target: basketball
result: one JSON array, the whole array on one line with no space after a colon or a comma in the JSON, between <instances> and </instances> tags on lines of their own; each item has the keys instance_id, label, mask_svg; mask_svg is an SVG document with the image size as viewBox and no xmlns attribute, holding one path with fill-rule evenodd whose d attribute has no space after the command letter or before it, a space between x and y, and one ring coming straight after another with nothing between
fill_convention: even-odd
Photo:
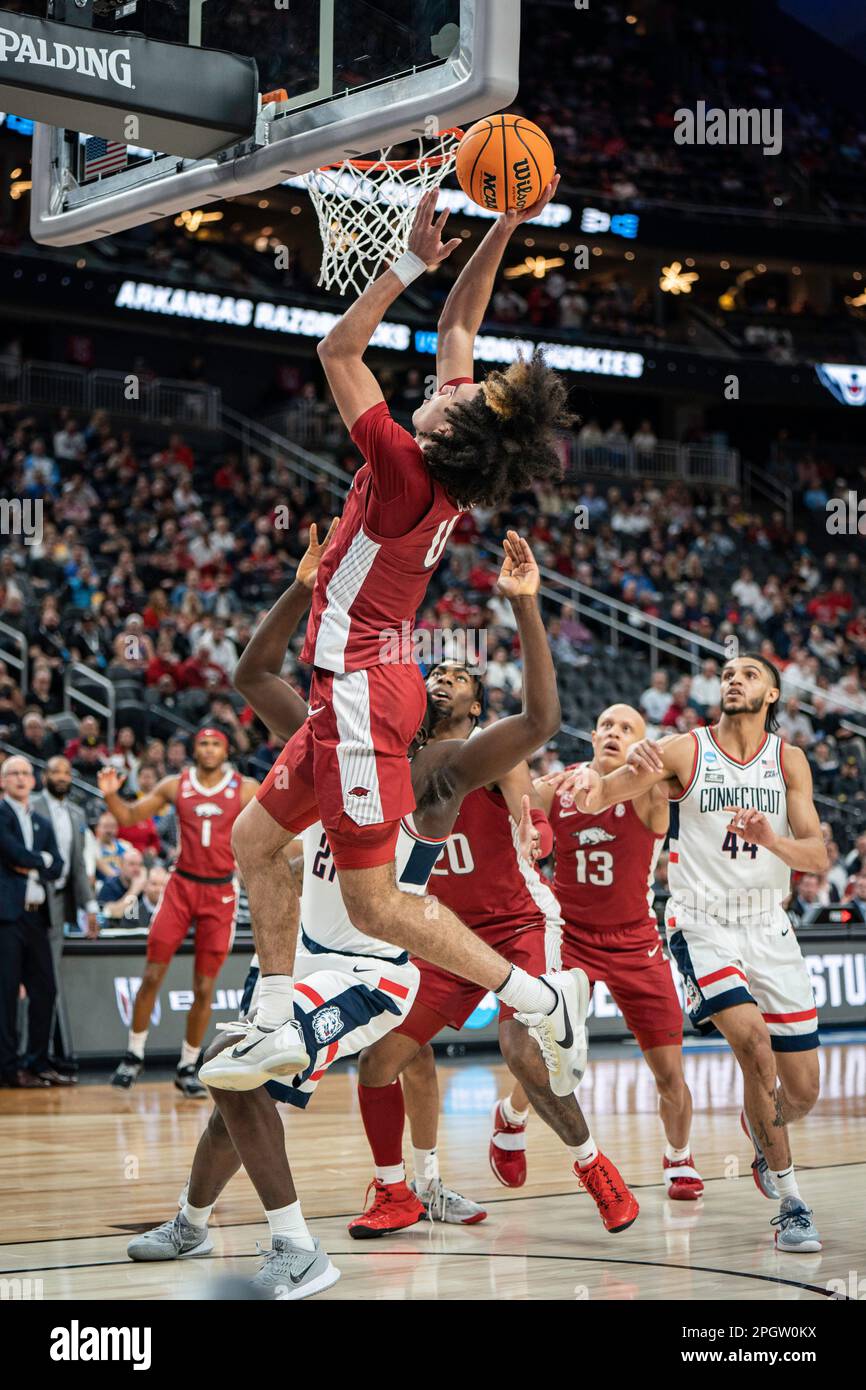
<instances>
[{"instance_id":1,"label":"basketball","mask_svg":"<svg viewBox=\"0 0 866 1390\"><path fill-rule=\"evenodd\" d=\"M555 161L553 149L545 133L534 123L520 116L501 114L477 121L465 134L459 146L456 162L456 174L461 187L470 199L487 210L501 212L513 209L522 211L537 201L555 173Z\"/></svg>"}]
</instances>

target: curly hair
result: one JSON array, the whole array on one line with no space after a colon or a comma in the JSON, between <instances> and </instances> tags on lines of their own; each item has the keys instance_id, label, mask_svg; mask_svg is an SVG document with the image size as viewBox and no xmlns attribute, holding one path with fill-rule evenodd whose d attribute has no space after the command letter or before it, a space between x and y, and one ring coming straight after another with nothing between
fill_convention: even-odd
<instances>
[{"instance_id":1,"label":"curly hair","mask_svg":"<svg viewBox=\"0 0 866 1390\"><path fill-rule=\"evenodd\" d=\"M486 376L483 389L468 402L455 404L447 411L450 432L437 432L425 446L425 459L430 475L439 483L456 504L466 509L475 505L498 506L536 480L561 477L562 463L555 442L555 432L573 424L576 417L568 410L567 389L560 376L547 366L538 350L529 361L520 359L503 372L495 371Z\"/></svg>"}]
</instances>

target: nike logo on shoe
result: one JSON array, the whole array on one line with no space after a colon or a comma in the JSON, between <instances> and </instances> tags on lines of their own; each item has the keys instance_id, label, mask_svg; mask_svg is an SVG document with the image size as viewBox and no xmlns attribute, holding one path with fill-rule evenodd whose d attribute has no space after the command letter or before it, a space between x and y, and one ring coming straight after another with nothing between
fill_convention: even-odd
<instances>
[{"instance_id":1,"label":"nike logo on shoe","mask_svg":"<svg viewBox=\"0 0 866 1390\"><path fill-rule=\"evenodd\" d=\"M243 1048L236 1045L231 1054L232 1058L241 1058L247 1055L264 1040L260 1038Z\"/></svg>"},{"instance_id":2,"label":"nike logo on shoe","mask_svg":"<svg viewBox=\"0 0 866 1390\"><path fill-rule=\"evenodd\" d=\"M557 1039L557 1043L566 1049L572 1048L574 1037L568 1012L564 999L559 990L555 990L558 1003L561 999L563 1003L563 1012L566 1030L564 1038ZM549 987L554 988L546 978L542 976Z\"/></svg>"}]
</instances>

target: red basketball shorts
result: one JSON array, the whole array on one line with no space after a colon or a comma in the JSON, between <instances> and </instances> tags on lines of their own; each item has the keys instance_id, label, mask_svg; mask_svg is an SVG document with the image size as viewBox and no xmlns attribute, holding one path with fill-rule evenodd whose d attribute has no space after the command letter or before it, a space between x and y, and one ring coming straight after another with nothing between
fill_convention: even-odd
<instances>
[{"instance_id":1,"label":"red basketball shorts","mask_svg":"<svg viewBox=\"0 0 866 1390\"><path fill-rule=\"evenodd\" d=\"M195 971L212 978L217 976L231 948L234 936L237 907L237 886L231 881L224 883L202 883L189 879L174 871L167 882L151 922L147 947L147 960L165 964L172 959L191 925L195 923Z\"/></svg>"},{"instance_id":2,"label":"red basketball shorts","mask_svg":"<svg viewBox=\"0 0 866 1390\"><path fill-rule=\"evenodd\" d=\"M598 980L606 986L643 1051L663 1046L681 1045L683 1033L683 1012L673 981L670 963L664 955L659 932L654 924L609 932L590 932L565 922L562 931L562 968L580 967L585 971L592 986Z\"/></svg>"},{"instance_id":3,"label":"red basketball shorts","mask_svg":"<svg viewBox=\"0 0 866 1390\"><path fill-rule=\"evenodd\" d=\"M426 687L416 664L405 662L341 674L314 670L307 721L288 743L257 794L270 816L295 836L319 819L324 824L338 870L371 867L393 861L400 818L416 807L407 753L426 712Z\"/></svg>"},{"instance_id":4,"label":"red basketball shorts","mask_svg":"<svg viewBox=\"0 0 866 1390\"><path fill-rule=\"evenodd\" d=\"M413 957L422 978L411 1012L393 1031L409 1036L422 1047L447 1026L460 1029L489 991L428 962ZM542 922L519 928L504 926L478 929L476 934L509 962L536 976L544 973L546 968L545 927ZM514 1016L514 1010L500 1003L499 1018L500 1023Z\"/></svg>"}]
</instances>

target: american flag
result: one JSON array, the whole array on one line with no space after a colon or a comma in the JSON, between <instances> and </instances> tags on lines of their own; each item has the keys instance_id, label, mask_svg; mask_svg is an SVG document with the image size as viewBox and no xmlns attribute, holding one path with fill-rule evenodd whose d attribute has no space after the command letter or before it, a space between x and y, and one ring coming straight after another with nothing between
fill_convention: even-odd
<instances>
[{"instance_id":1,"label":"american flag","mask_svg":"<svg viewBox=\"0 0 866 1390\"><path fill-rule=\"evenodd\" d=\"M125 168L127 164L128 154L127 145L91 135L86 141L84 149L84 163L83 176L85 180L96 176L116 172Z\"/></svg>"}]
</instances>

